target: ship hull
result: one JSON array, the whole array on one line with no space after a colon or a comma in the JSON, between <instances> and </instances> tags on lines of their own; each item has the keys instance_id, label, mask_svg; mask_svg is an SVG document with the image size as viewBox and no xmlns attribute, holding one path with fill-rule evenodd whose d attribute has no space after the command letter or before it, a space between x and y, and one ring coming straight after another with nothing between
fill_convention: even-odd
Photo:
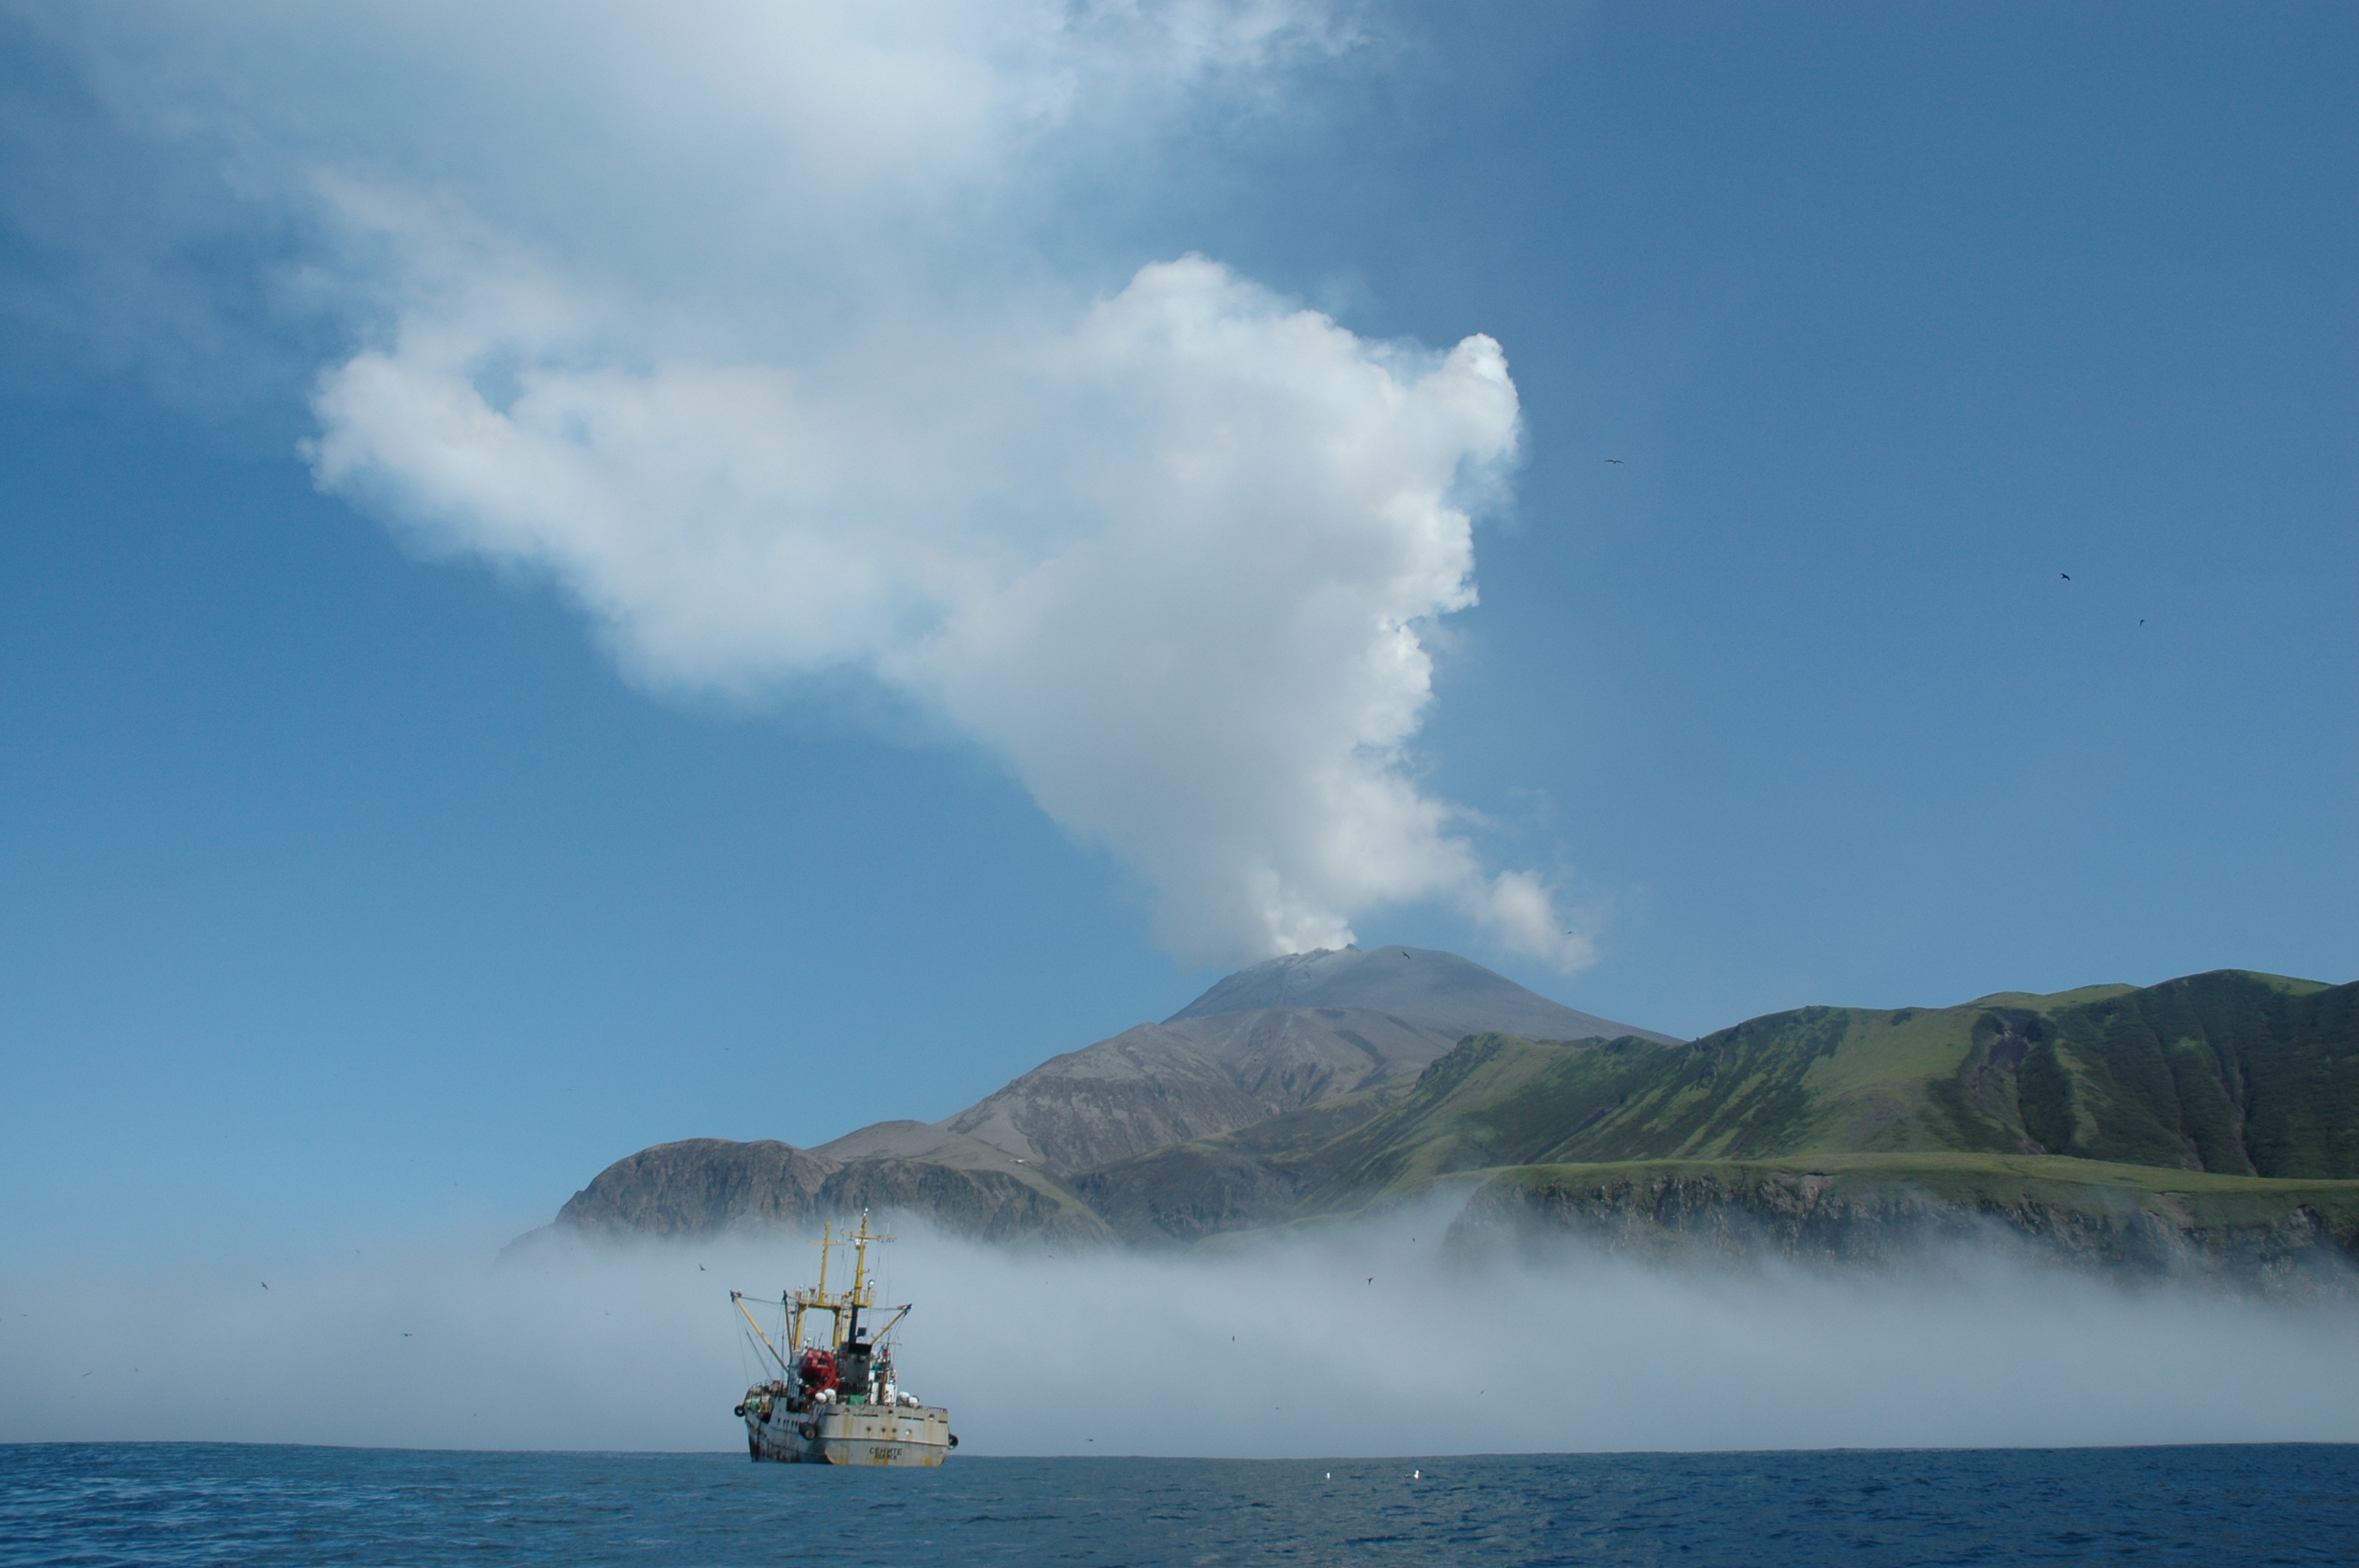
<instances>
[{"instance_id":1,"label":"ship hull","mask_svg":"<svg viewBox=\"0 0 2359 1568\"><path fill-rule=\"evenodd\" d=\"M750 1456L756 1461L895 1467L930 1467L941 1465L954 1444L946 1410L934 1406L826 1405L799 1413L787 1410L781 1401L766 1416L749 1405L745 1414Z\"/></svg>"}]
</instances>

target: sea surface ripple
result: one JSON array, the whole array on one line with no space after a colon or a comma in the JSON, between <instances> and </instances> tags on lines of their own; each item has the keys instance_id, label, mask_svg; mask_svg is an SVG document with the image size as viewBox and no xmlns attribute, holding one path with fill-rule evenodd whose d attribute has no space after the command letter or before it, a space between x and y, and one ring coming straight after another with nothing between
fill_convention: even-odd
<instances>
[{"instance_id":1,"label":"sea surface ripple","mask_svg":"<svg viewBox=\"0 0 2359 1568\"><path fill-rule=\"evenodd\" d=\"M1501 1456L1332 1462L961 1456L933 1472L755 1465L737 1455L429 1452L212 1444L33 1444L0 1446L0 1564L736 1564L807 1560L837 1565L1362 1563L1612 1564L2348 1563L2359 1559L2359 1447L2297 1445L2113 1449Z\"/></svg>"}]
</instances>

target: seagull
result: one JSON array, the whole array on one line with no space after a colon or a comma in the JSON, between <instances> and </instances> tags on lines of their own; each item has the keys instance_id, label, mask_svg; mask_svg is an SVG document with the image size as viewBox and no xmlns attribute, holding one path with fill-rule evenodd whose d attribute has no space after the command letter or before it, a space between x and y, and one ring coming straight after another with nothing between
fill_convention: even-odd
<instances>
[{"instance_id":1,"label":"seagull","mask_svg":"<svg viewBox=\"0 0 2359 1568\"><path fill-rule=\"evenodd\" d=\"M410 1337L414 1336L408 1331L404 1331L402 1335L403 1337Z\"/></svg>"},{"instance_id":2,"label":"seagull","mask_svg":"<svg viewBox=\"0 0 2359 1568\"><path fill-rule=\"evenodd\" d=\"M1609 464L1620 465L1625 460L1618 459L1609 458L1603 460Z\"/></svg>"},{"instance_id":3,"label":"seagull","mask_svg":"<svg viewBox=\"0 0 2359 1568\"><path fill-rule=\"evenodd\" d=\"M2141 618L2138 622L2138 625L2141 627L2147 623L2145 619Z\"/></svg>"},{"instance_id":4,"label":"seagull","mask_svg":"<svg viewBox=\"0 0 2359 1568\"><path fill-rule=\"evenodd\" d=\"M699 1268L701 1271L708 1271L705 1265L700 1263Z\"/></svg>"},{"instance_id":5,"label":"seagull","mask_svg":"<svg viewBox=\"0 0 2359 1568\"><path fill-rule=\"evenodd\" d=\"M266 1291L270 1288L267 1285L266 1281L259 1281L261 1287Z\"/></svg>"},{"instance_id":6,"label":"seagull","mask_svg":"<svg viewBox=\"0 0 2359 1568\"><path fill-rule=\"evenodd\" d=\"M2060 572L2060 577L2064 580L2071 580L2069 573L2065 573Z\"/></svg>"},{"instance_id":7,"label":"seagull","mask_svg":"<svg viewBox=\"0 0 2359 1568\"><path fill-rule=\"evenodd\" d=\"M1373 1276L1367 1278L1367 1281L1369 1284L1373 1284Z\"/></svg>"}]
</instances>

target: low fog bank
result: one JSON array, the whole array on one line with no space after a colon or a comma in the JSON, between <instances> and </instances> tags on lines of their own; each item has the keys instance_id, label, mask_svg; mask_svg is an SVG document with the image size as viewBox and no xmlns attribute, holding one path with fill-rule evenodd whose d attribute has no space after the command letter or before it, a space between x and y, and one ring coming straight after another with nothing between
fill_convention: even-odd
<instances>
[{"instance_id":1,"label":"low fog bank","mask_svg":"<svg viewBox=\"0 0 2359 1568\"><path fill-rule=\"evenodd\" d=\"M999 1252L911 1231L885 1251L884 1298L917 1303L900 1336L902 1377L923 1399L950 1405L965 1453L1339 1456L1467 1452L2359 1441L2359 1314L2346 1299L2267 1303L2184 1284L2130 1287L2034 1266L1999 1248L1949 1246L1899 1273L1641 1263L1576 1249L1545 1260L1470 1261L1440 1245L1448 1216L1432 1210L1386 1227L1252 1241L1208 1257ZM726 1296L732 1286L774 1298L816 1261L800 1243L732 1241L548 1249L520 1262L414 1250L262 1281L103 1270L0 1278L0 1440L223 1440L395 1446L735 1450L744 1439L729 1409L760 1371Z\"/></svg>"}]
</instances>

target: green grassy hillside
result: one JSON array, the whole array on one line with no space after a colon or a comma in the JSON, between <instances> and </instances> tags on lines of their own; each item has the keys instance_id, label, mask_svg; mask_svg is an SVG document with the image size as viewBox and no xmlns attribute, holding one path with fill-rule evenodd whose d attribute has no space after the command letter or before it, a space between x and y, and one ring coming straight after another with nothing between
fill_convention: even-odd
<instances>
[{"instance_id":1,"label":"green grassy hillside","mask_svg":"<svg viewBox=\"0 0 2359 1568\"><path fill-rule=\"evenodd\" d=\"M2017 1073L2021 1124L2049 1152L2088 1158L2287 1178L2329 1179L2359 1176L2359 984L2335 987L2236 971L2218 971L2029 1016L2021 1024L2027 1046ZM2015 1010L1989 1009L1991 1016L2015 1019Z\"/></svg>"},{"instance_id":2,"label":"green grassy hillside","mask_svg":"<svg viewBox=\"0 0 2359 1568\"><path fill-rule=\"evenodd\" d=\"M1635 1041L1541 1044L1495 1034L1470 1040L1431 1066L1404 1097L1321 1157L1331 1180L1359 1189L1485 1165L1666 1159L1756 1160L1821 1154L1959 1152L2048 1154L2233 1174L2308 1179L2359 1178L2359 985L2331 986L2223 970L2141 989L2097 987L2049 998L2008 996L1947 1009L1805 1009L1756 1019L1680 1047Z\"/></svg>"},{"instance_id":3,"label":"green grassy hillside","mask_svg":"<svg viewBox=\"0 0 2359 1568\"><path fill-rule=\"evenodd\" d=\"M2359 988L2220 970L2148 988L2092 987L2047 997L2007 992L1944 1010L1809 1008L1759 1018L1680 1046L1635 1039L1540 1044L1498 1033L1469 1038L1415 1079L1095 1172L1076 1185L1120 1234L1185 1239L1293 1216L1353 1210L1461 1172L1638 1162L1880 1161L1932 1180L1919 1157L2035 1158L2312 1182L2359 1179Z\"/></svg>"}]
</instances>

